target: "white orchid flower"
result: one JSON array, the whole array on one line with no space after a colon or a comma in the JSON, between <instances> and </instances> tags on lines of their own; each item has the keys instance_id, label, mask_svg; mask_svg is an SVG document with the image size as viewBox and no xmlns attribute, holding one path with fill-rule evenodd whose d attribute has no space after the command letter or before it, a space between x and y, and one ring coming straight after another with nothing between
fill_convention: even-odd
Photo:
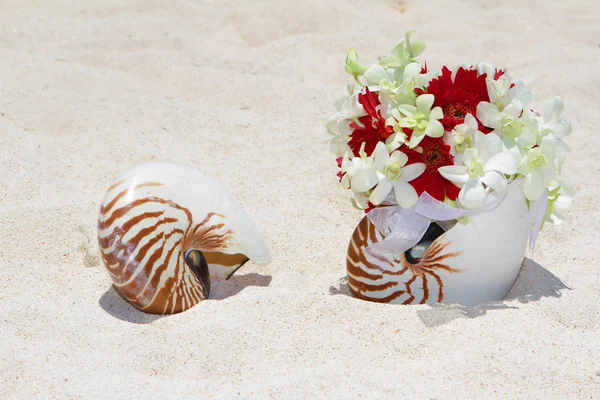
<instances>
[{"instance_id":1,"label":"white orchid flower","mask_svg":"<svg viewBox=\"0 0 600 400\"><path fill-rule=\"evenodd\" d=\"M377 185L369 197L369 201L375 205L381 204L388 196L392 189L394 189L396 200L399 205L404 208L409 208L414 206L418 200L418 196L415 189L408 183L422 174L425 169L425 164L417 163L406 165L408 158L405 154L399 151L395 151L390 155L386 146L380 141L374 151L374 161L379 181Z\"/></svg>"},{"instance_id":2,"label":"white orchid flower","mask_svg":"<svg viewBox=\"0 0 600 400\"><path fill-rule=\"evenodd\" d=\"M501 137L504 146L513 156L518 161L522 159L525 149L533 147L536 143L536 133L538 129L537 120L528 110L523 110L523 106L519 100L514 100L501 111L495 104L484 102L480 102L477 107L477 117L484 125L494 129L494 133Z\"/></svg>"},{"instance_id":3,"label":"white orchid flower","mask_svg":"<svg viewBox=\"0 0 600 400\"><path fill-rule=\"evenodd\" d=\"M384 58L379 62L383 67L399 68L404 67L412 62L416 61L416 58L426 49L426 44L421 41L410 41L411 34L415 31L408 31L405 35L405 39L397 44L395 46L391 51L392 55Z\"/></svg>"},{"instance_id":4,"label":"white orchid flower","mask_svg":"<svg viewBox=\"0 0 600 400\"><path fill-rule=\"evenodd\" d=\"M351 149L347 146L348 137L352 132L351 123L361 117L367 114L362 105L358 100L358 93L336 99L335 105L337 112L331 117L327 121L325 125L327 130L333 137L330 143L330 152L338 157L342 156ZM349 91L352 89L349 87Z\"/></svg>"},{"instance_id":5,"label":"white orchid flower","mask_svg":"<svg viewBox=\"0 0 600 400\"><path fill-rule=\"evenodd\" d=\"M528 200L533 201L537 200L543 193L546 187L552 183L556 176L554 169L551 166L554 161L553 157L554 155L552 146L547 142L543 142L542 146L529 149L526 149L526 154L524 158L521 162L518 168L518 172L524 176L523 190L525 195Z\"/></svg>"},{"instance_id":6,"label":"white orchid flower","mask_svg":"<svg viewBox=\"0 0 600 400\"><path fill-rule=\"evenodd\" d=\"M464 119L464 123L458 125L450 132L446 132L444 138L444 142L450 146L450 153L453 157L456 165L462 165L462 156L467 149L473 147L475 134L478 132L478 122L472 114L467 114Z\"/></svg>"},{"instance_id":7,"label":"white orchid flower","mask_svg":"<svg viewBox=\"0 0 600 400\"><path fill-rule=\"evenodd\" d=\"M395 131L386 141L386 146L389 152L393 152L399 148L403 145L408 145L408 137L401 129L396 131L396 128Z\"/></svg>"},{"instance_id":8,"label":"white orchid flower","mask_svg":"<svg viewBox=\"0 0 600 400\"><path fill-rule=\"evenodd\" d=\"M560 139L570 135L572 130L571 122L563 118L562 115L564 108L563 100L558 96L543 103L543 117L542 122L540 125L540 132L542 137L551 134Z\"/></svg>"},{"instance_id":9,"label":"white orchid flower","mask_svg":"<svg viewBox=\"0 0 600 400\"><path fill-rule=\"evenodd\" d=\"M556 138L554 135L550 134L542 138L541 148L544 148L544 152L548 157L549 164L559 175L561 172L562 166L568 157L570 150L568 145L560 139Z\"/></svg>"},{"instance_id":10,"label":"white orchid flower","mask_svg":"<svg viewBox=\"0 0 600 400\"><path fill-rule=\"evenodd\" d=\"M365 143L363 143L360 150L360 157L354 157L350 159L347 152L343 157L341 172L344 174L342 178L342 186L345 188L351 188L353 192L365 192L369 190L379 182L377 172L373 164L373 159L368 157L364 150Z\"/></svg>"},{"instance_id":11,"label":"white orchid flower","mask_svg":"<svg viewBox=\"0 0 600 400\"><path fill-rule=\"evenodd\" d=\"M371 65L364 74L364 77L368 84L370 92L375 92L384 89L389 89L397 95L400 87L404 84L409 84L409 81L420 75L421 68L420 64L415 62L416 63L411 63L402 68L385 68L378 64Z\"/></svg>"},{"instance_id":12,"label":"white orchid flower","mask_svg":"<svg viewBox=\"0 0 600 400\"><path fill-rule=\"evenodd\" d=\"M506 74L495 80L492 78L486 78L486 84L491 104L496 105L501 111L515 100L519 101L522 105L522 107L526 107L531 102L532 98L530 89L521 81L511 82Z\"/></svg>"},{"instance_id":13,"label":"white orchid flower","mask_svg":"<svg viewBox=\"0 0 600 400\"><path fill-rule=\"evenodd\" d=\"M330 141L330 152L337 157L344 155L352 151L348 144L348 140L346 136L340 134L336 134Z\"/></svg>"},{"instance_id":14,"label":"white orchid flower","mask_svg":"<svg viewBox=\"0 0 600 400\"><path fill-rule=\"evenodd\" d=\"M479 62L476 67L477 70L479 75L486 74L488 78L492 78L494 77L496 72L496 68L489 64L484 62ZM507 75L505 71L504 76L506 76Z\"/></svg>"},{"instance_id":15,"label":"white orchid flower","mask_svg":"<svg viewBox=\"0 0 600 400\"><path fill-rule=\"evenodd\" d=\"M445 166L437 169L443 177L462 187L458 197L459 203L466 208L471 209L482 207L485 203L487 195L493 190L499 195L505 194L507 186L505 175L514 175L517 171L517 165L515 159L507 152L502 152L500 139L494 134L485 135L476 131L474 143L475 147L466 149L463 155L463 166Z\"/></svg>"},{"instance_id":16,"label":"white orchid flower","mask_svg":"<svg viewBox=\"0 0 600 400\"><path fill-rule=\"evenodd\" d=\"M545 220L555 225L560 225L565 219L565 212L572 206L575 189L571 184L563 180L558 180L555 184L548 188L549 190L548 196L549 200Z\"/></svg>"},{"instance_id":17,"label":"white orchid flower","mask_svg":"<svg viewBox=\"0 0 600 400\"><path fill-rule=\"evenodd\" d=\"M416 107L409 105L400 105L398 108L401 114L405 116L398 121L401 128L409 128L413 130L409 144L410 149L416 147L426 135L435 138L444 136L444 130L443 126L439 120L443 118L443 113L440 107L431 108L434 101L434 96L430 94L424 94L416 98Z\"/></svg>"}]
</instances>

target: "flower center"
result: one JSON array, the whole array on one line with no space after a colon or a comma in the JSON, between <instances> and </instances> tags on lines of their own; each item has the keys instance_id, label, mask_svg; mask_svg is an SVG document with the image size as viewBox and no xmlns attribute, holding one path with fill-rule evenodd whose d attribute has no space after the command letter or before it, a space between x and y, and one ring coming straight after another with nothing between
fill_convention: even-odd
<instances>
[{"instance_id":1,"label":"flower center","mask_svg":"<svg viewBox=\"0 0 600 400\"><path fill-rule=\"evenodd\" d=\"M503 128L503 133L510 137L515 138L516 138L521 134L523 126L519 121L513 120L509 122L507 120Z\"/></svg>"},{"instance_id":2,"label":"flower center","mask_svg":"<svg viewBox=\"0 0 600 400\"><path fill-rule=\"evenodd\" d=\"M470 148L473 144L473 139L467 134L466 134L459 132L455 132L453 136L454 138L454 146L453 144L454 149L457 153L462 154L464 153L466 149Z\"/></svg>"},{"instance_id":3,"label":"flower center","mask_svg":"<svg viewBox=\"0 0 600 400\"><path fill-rule=\"evenodd\" d=\"M408 118L405 119L406 123L407 124L402 126L405 126L410 127L417 131L425 131L428 125L428 121L426 118L425 114L421 112L415 112L412 117Z\"/></svg>"},{"instance_id":4,"label":"flower center","mask_svg":"<svg viewBox=\"0 0 600 400\"><path fill-rule=\"evenodd\" d=\"M443 113L445 117L459 118L462 119L469 113L472 111L469 108L465 103L460 103L452 102L443 106Z\"/></svg>"},{"instance_id":5,"label":"flower center","mask_svg":"<svg viewBox=\"0 0 600 400\"><path fill-rule=\"evenodd\" d=\"M480 177L484 175L484 167L483 163L480 159L479 157L475 157L468 162L467 168L467 172L470 178L476 178Z\"/></svg>"},{"instance_id":6,"label":"flower center","mask_svg":"<svg viewBox=\"0 0 600 400\"><path fill-rule=\"evenodd\" d=\"M546 164L548 162L547 161L546 157L542 154L538 154L529 161L529 164L535 167L539 168Z\"/></svg>"},{"instance_id":7,"label":"flower center","mask_svg":"<svg viewBox=\"0 0 600 400\"><path fill-rule=\"evenodd\" d=\"M386 179L390 181L394 181L398 179L402 174L402 170L401 166L399 162L394 162L387 165L386 166L384 173L385 172Z\"/></svg>"}]
</instances>

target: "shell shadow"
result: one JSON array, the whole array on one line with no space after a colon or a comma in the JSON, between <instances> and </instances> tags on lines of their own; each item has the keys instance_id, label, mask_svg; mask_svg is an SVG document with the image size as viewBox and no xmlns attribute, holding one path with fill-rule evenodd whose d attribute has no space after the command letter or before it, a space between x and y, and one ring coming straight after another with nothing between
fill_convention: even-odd
<instances>
[{"instance_id":1,"label":"shell shadow","mask_svg":"<svg viewBox=\"0 0 600 400\"><path fill-rule=\"evenodd\" d=\"M111 287L99 298L99 304L104 311L116 318L125 321L137 324L146 324L151 323L159 318L168 317L168 315L161 315L144 313L133 306L123 298L112 284ZM234 275L229 280L217 281L213 280L211 283L211 293L208 300L220 300L237 294L247 287L252 286L265 287L269 286L273 278L269 275L262 275L254 273L250 273L245 275ZM201 303L195 306L201 306Z\"/></svg>"},{"instance_id":2,"label":"shell shadow","mask_svg":"<svg viewBox=\"0 0 600 400\"><path fill-rule=\"evenodd\" d=\"M211 292L209 300L221 300L236 295L247 287L251 286L262 287L268 287L272 281L272 277L269 275L263 275L255 273L250 273L243 275L234 275L226 280L213 280L211 283Z\"/></svg>"},{"instance_id":3,"label":"shell shadow","mask_svg":"<svg viewBox=\"0 0 600 400\"><path fill-rule=\"evenodd\" d=\"M520 272L513 286L505 298L501 301L488 302L475 305L449 304L441 304L429 305L430 309L417 310L417 315L426 327L434 327L442 325L458 318L476 318L484 315L489 311L507 309L519 309L513 304L505 304L504 301L517 300L521 303L526 303L539 300L545 297L553 297L557 298L562 296L562 291L566 289L571 290L562 280L542 266L529 258L525 258ZM330 286L329 291L330 295L342 295L351 296L345 276L338 281L338 286Z\"/></svg>"},{"instance_id":4,"label":"shell shadow","mask_svg":"<svg viewBox=\"0 0 600 400\"><path fill-rule=\"evenodd\" d=\"M114 317L124 321L139 324L147 324L161 318L165 315L148 314L137 309L124 299L116 289L114 285L113 285L99 298L99 304L103 310Z\"/></svg>"}]
</instances>

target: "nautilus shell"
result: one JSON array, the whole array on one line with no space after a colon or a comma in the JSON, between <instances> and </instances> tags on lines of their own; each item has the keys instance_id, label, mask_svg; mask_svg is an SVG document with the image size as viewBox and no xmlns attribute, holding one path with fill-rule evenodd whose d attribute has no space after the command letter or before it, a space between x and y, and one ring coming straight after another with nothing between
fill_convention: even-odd
<instances>
[{"instance_id":1,"label":"nautilus shell","mask_svg":"<svg viewBox=\"0 0 600 400\"><path fill-rule=\"evenodd\" d=\"M134 167L120 176L108 190L102 202L98 222L98 240L104 264L116 288L125 299L142 311L155 314L171 314L181 312L209 297L211 277L228 278L249 259L262 266L270 261L269 251L261 235L247 214L225 189L199 171L185 166L166 162L151 162Z\"/></svg>"},{"instance_id":2,"label":"nautilus shell","mask_svg":"<svg viewBox=\"0 0 600 400\"><path fill-rule=\"evenodd\" d=\"M480 302L500 300L506 296L518 276L525 253L530 225L524 218L528 211L527 203L521 188L512 183L503 201L493 210L477 215L477 223L457 224L445 231L433 221L420 243L397 257L388 257L365 250L369 245L385 239L367 217L363 218L353 233L348 249L347 262L348 285L353 295L360 299L377 302L402 304L447 303L475 304Z\"/></svg>"}]
</instances>

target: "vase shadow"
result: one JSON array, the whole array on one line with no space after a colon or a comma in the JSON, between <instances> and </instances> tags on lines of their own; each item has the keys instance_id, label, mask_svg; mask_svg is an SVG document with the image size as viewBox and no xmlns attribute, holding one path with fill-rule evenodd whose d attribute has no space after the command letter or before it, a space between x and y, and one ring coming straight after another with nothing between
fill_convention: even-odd
<instances>
[{"instance_id":1,"label":"vase shadow","mask_svg":"<svg viewBox=\"0 0 600 400\"><path fill-rule=\"evenodd\" d=\"M161 315L144 313L133 306L123 298L113 284L111 287L99 298L99 304L104 311L116 318L125 321L137 324L147 324L169 315ZM262 275L254 273L243 275L235 275L227 280L213 280L211 283L211 292L208 300L221 300L235 295L242 291L245 287L252 286L265 287L269 286L272 279L271 275Z\"/></svg>"},{"instance_id":2,"label":"vase shadow","mask_svg":"<svg viewBox=\"0 0 600 400\"><path fill-rule=\"evenodd\" d=\"M521 304L539 300L545 297L562 297L562 290L571 290L562 280L542 266L529 258L525 258L520 272L512 288L503 300L470 305L456 304L437 304L429 305L430 309L417 310L417 315L427 327L439 326L458 318L475 318L485 315L488 311L506 309L519 309L514 303L505 305L505 301L518 300ZM332 295L344 295L351 296L345 277L338 281L338 287L331 286L328 292Z\"/></svg>"}]
</instances>

